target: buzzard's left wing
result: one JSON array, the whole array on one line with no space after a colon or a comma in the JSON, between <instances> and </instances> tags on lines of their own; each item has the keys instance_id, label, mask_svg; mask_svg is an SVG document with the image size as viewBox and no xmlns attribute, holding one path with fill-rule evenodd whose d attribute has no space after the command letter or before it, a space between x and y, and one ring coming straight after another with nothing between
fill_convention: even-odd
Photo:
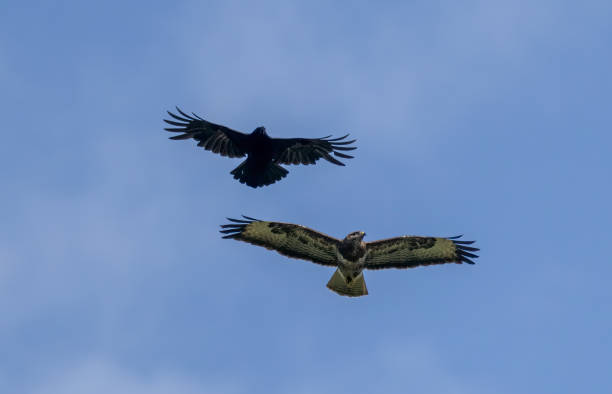
<instances>
[{"instance_id":1,"label":"buzzard's left wing","mask_svg":"<svg viewBox=\"0 0 612 394\"><path fill-rule=\"evenodd\" d=\"M219 232L226 234L223 238L236 239L273 250L289 257L307 260L322 265L337 266L337 257L336 252L339 240L303 226L286 223L261 221L244 216L244 220L227 218L233 223L220 226L224 229Z\"/></svg>"},{"instance_id":2,"label":"buzzard's left wing","mask_svg":"<svg viewBox=\"0 0 612 394\"><path fill-rule=\"evenodd\" d=\"M455 240L460 237L444 238L408 236L393 238L366 243L366 259L364 264L366 269L400 268L410 268L425 265L452 263L462 263L475 264L470 258L477 258L478 256L470 252L478 251L480 249L468 246L475 241L461 241Z\"/></svg>"},{"instance_id":3,"label":"buzzard's left wing","mask_svg":"<svg viewBox=\"0 0 612 394\"><path fill-rule=\"evenodd\" d=\"M281 138L276 138L272 139L273 148L275 153L276 162L280 164L314 164L318 159L322 158L336 165L344 166L345 164L331 156L331 154L338 157L349 159L354 157L339 151L348 151L356 149L356 147L345 146L357 141L355 140L343 141L349 134L338 138L329 139L330 136L315 139L297 138L291 138L287 139Z\"/></svg>"}]
</instances>

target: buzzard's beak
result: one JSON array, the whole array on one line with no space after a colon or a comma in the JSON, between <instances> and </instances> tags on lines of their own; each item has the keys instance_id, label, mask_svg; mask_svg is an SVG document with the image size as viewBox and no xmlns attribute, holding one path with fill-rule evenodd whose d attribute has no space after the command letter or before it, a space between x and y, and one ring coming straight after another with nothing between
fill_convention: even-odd
<instances>
[{"instance_id":1,"label":"buzzard's beak","mask_svg":"<svg viewBox=\"0 0 612 394\"><path fill-rule=\"evenodd\" d=\"M363 239L364 236L365 238L366 233L362 231L361 234Z\"/></svg>"}]
</instances>

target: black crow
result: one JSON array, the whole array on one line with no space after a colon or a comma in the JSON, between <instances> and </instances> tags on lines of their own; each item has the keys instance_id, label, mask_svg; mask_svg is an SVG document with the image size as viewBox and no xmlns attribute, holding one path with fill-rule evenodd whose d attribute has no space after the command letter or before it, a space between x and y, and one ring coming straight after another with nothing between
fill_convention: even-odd
<instances>
[{"instance_id":1,"label":"black crow","mask_svg":"<svg viewBox=\"0 0 612 394\"><path fill-rule=\"evenodd\" d=\"M186 114L177 107L180 116L168 111L173 120L163 119L166 123L177 127L164 129L168 131L182 133L169 139L179 140L192 138L198 141L198 146L230 158L247 156L247 159L231 172L234 178L247 185L255 188L272 184L286 176L288 171L278 164L314 164L318 159L323 158L336 165L345 166L342 162L331 156L331 152L337 157L349 159L354 157L339 151L349 151L357 148L346 146L357 140L343 140L350 134L330 140L329 136L314 139L300 138L269 138L264 127L258 127L250 134L245 134L227 127L208 122L192 112L193 116Z\"/></svg>"}]
</instances>

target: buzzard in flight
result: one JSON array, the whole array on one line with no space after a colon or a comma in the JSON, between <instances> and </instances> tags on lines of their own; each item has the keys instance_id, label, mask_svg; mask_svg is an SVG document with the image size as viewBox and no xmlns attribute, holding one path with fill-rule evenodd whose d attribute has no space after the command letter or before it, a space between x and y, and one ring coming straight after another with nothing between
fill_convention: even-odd
<instances>
[{"instance_id":1,"label":"buzzard in flight","mask_svg":"<svg viewBox=\"0 0 612 394\"><path fill-rule=\"evenodd\" d=\"M327 284L328 288L341 295L355 297L368 294L362 271L366 269L409 268L426 265L453 263L462 263L475 264L470 258L477 258L477 255L472 253L480 249L468 246L475 242L457 240L460 236L449 238L404 236L371 242L363 242L365 233L361 231L352 232L342 240L337 239L300 225L285 223L261 221L243 215L244 219L227 219L233 223L222 225L220 232L226 234L223 238L235 239L265 247L288 257L307 260L322 265L338 267Z\"/></svg>"},{"instance_id":2,"label":"buzzard in flight","mask_svg":"<svg viewBox=\"0 0 612 394\"><path fill-rule=\"evenodd\" d=\"M206 121L195 114L191 115L186 114L177 107L180 116L167 111L173 119L164 121L174 127L165 129L166 131L183 133L169 138L179 140L192 138L198 141L198 146L230 158L247 156L247 159L231 172L235 179L254 188L269 185L285 177L288 171L279 164L313 164L321 158L340 166L346 165L330 155L342 158L349 159L354 157L341 152L357 149L356 147L346 146L357 140L344 141L349 134L338 138L330 139L331 135L325 137L312 139L302 138L269 138L264 127L258 127L250 134L245 134L227 127Z\"/></svg>"}]
</instances>

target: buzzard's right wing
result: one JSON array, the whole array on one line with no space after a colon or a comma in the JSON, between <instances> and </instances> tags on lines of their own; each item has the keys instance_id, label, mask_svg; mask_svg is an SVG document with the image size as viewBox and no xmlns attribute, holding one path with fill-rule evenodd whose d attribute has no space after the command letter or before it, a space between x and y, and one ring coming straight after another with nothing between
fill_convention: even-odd
<instances>
[{"instance_id":1,"label":"buzzard's right wing","mask_svg":"<svg viewBox=\"0 0 612 394\"><path fill-rule=\"evenodd\" d=\"M307 260L318 264L330 266L337 266L337 257L336 252L339 240L303 226L285 223L261 221L244 216L244 220L227 218L234 223L222 225L221 233L227 234L223 238L236 239L273 250L275 250L281 254L289 257Z\"/></svg>"},{"instance_id":2,"label":"buzzard's right wing","mask_svg":"<svg viewBox=\"0 0 612 394\"><path fill-rule=\"evenodd\" d=\"M168 131L173 132L184 133L169 138L179 140L192 138L198 141L198 146L202 147L215 153L232 158L245 156L246 152L247 139L247 135L224 126L215 124L207 121L194 114L191 116L186 114L177 107L176 109L183 116L179 116L168 111L168 114L176 120L163 120L176 128L164 128Z\"/></svg>"}]
</instances>

